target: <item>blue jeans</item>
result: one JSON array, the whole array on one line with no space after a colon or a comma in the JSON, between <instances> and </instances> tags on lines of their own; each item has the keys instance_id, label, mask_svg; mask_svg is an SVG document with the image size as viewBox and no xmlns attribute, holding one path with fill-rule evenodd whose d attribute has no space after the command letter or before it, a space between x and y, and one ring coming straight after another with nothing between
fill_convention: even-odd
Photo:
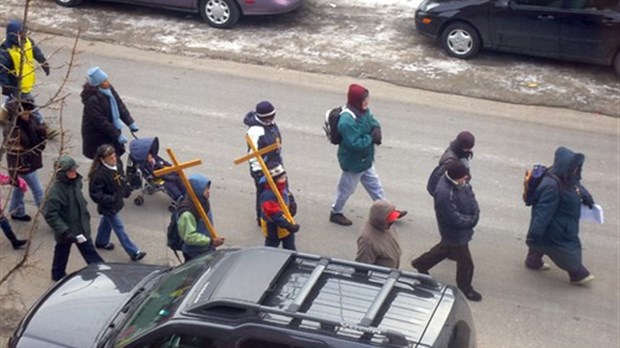
<instances>
[{"instance_id":1,"label":"blue jeans","mask_svg":"<svg viewBox=\"0 0 620 348\"><path fill-rule=\"evenodd\" d=\"M338 184L336 196L334 203L332 205L332 213L342 213L345 204L349 198L354 192L358 184L361 182L363 186L373 201L380 199L384 199L385 196L383 188L379 178L376 172L373 164L370 168L360 173L356 173L343 171Z\"/></svg>"},{"instance_id":2,"label":"blue jeans","mask_svg":"<svg viewBox=\"0 0 620 348\"><path fill-rule=\"evenodd\" d=\"M71 246L75 243L56 243L54 251L51 273L52 280L56 281L62 279L66 274L66 268L71 250ZM89 239L85 242L80 244L76 243L75 244L87 264L98 263L103 263L104 261L99 255L92 244L92 240Z\"/></svg>"},{"instance_id":3,"label":"blue jeans","mask_svg":"<svg viewBox=\"0 0 620 348\"><path fill-rule=\"evenodd\" d=\"M125 231L124 226L120 217L119 213L112 215L101 215L100 221L95 242L95 246L106 246L110 241L111 230L113 230L125 251L131 256L137 255L139 249L129 238Z\"/></svg>"},{"instance_id":4,"label":"blue jeans","mask_svg":"<svg viewBox=\"0 0 620 348\"><path fill-rule=\"evenodd\" d=\"M36 171L26 174L18 174L19 177L25 180L32 193L37 207L41 207L42 205L44 191L39 179ZM24 192L15 186L12 191L11 200L10 199L9 210L10 214L14 216L22 216L26 215L24 201Z\"/></svg>"}]
</instances>

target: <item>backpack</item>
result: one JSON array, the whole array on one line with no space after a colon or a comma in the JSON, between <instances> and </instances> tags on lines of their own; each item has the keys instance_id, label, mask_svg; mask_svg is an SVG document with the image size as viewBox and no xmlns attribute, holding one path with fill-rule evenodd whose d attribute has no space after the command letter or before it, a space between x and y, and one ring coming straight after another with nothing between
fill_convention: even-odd
<instances>
[{"instance_id":1,"label":"backpack","mask_svg":"<svg viewBox=\"0 0 620 348\"><path fill-rule=\"evenodd\" d=\"M342 140L342 136L338 130L338 124L341 114L343 110L343 107L338 107L328 110L327 110L323 127L323 129L328 139L332 144L336 145L340 144Z\"/></svg>"},{"instance_id":2,"label":"backpack","mask_svg":"<svg viewBox=\"0 0 620 348\"><path fill-rule=\"evenodd\" d=\"M560 183L558 178L549 170L551 168L540 164L536 164L530 169L526 170L523 183L523 193L522 197L524 202L526 206L531 206L535 204L535 194L536 190L542 181L545 176L549 176L553 178L559 185Z\"/></svg>"},{"instance_id":3,"label":"backpack","mask_svg":"<svg viewBox=\"0 0 620 348\"><path fill-rule=\"evenodd\" d=\"M427 183L427 190L430 195L434 197L434 193L437 185L442 177L446 171L447 165L453 161L455 161L451 158L448 158L443 162L439 164L434 168L429 177Z\"/></svg>"},{"instance_id":4,"label":"backpack","mask_svg":"<svg viewBox=\"0 0 620 348\"><path fill-rule=\"evenodd\" d=\"M169 223L167 229L166 233L167 241L167 245L170 249L174 251L175 255L180 262L181 261L178 255L178 251L182 250L182 246L184 242L180 236L178 229L178 218L182 212L175 208L175 211L171 214Z\"/></svg>"}]
</instances>

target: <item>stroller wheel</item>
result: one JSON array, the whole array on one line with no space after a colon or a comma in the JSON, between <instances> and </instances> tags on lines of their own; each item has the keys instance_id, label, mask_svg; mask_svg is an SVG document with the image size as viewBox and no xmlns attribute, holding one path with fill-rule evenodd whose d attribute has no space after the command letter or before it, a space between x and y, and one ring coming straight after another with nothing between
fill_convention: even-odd
<instances>
[{"instance_id":1,"label":"stroller wheel","mask_svg":"<svg viewBox=\"0 0 620 348\"><path fill-rule=\"evenodd\" d=\"M168 207L169 212L175 212L176 208L176 205L174 204L170 204Z\"/></svg>"},{"instance_id":2,"label":"stroller wheel","mask_svg":"<svg viewBox=\"0 0 620 348\"><path fill-rule=\"evenodd\" d=\"M144 202L144 198L141 196L139 196L134 199L135 206L136 205L141 206Z\"/></svg>"}]
</instances>

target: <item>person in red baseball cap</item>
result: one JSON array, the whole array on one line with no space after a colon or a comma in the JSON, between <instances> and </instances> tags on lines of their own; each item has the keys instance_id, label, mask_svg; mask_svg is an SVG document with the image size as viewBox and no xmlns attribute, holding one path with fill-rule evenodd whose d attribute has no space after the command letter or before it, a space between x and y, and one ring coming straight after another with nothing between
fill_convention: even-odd
<instances>
[{"instance_id":1,"label":"person in red baseball cap","mask_svg":"<svg viewBox=\"0 0 620 348\"><path fill-rule=\"evenodd\" d=\"M394 205L385 200L375 200L371 206L368 219L361 228L357 243L358 248L356 261L398 269L400 263L401 251L396 232L393 226L393 222L399 218L400 212L396 210Z\"/></svg>"}]
</instances>

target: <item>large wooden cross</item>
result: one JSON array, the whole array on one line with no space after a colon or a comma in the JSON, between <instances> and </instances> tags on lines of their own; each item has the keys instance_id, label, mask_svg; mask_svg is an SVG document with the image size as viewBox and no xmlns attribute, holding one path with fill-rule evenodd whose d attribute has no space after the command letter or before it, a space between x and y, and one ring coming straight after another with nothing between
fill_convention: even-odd
<instances>
[{"instance_id":1,"label":"large wooden cross","mask_svg":"<svg viewBox=\"0 0 620 348\"><path fill-rule=\"evenodd\" d=\"M159 177L171 173L177 173L181 179L191 199L198 211L200 217L204 222L212 239L218 238L217 234L196 194L192 188L188 179L183 170L187 168L202 164L201 159L192 160L187 162L179 163L174 153L171 148L167 148L166 150L172 162L172 166L163 168L155 171L152 173L157 177Z\"/></svg>"},{"instance_id":2,"label":"large wooden cross","mask_svg":"<svg viewBox=\"0 0 620 348\"><path fill-rule=\"evenodd\" d=\"M280 193L270 173L268 168L261 155L274 151L280 147L280 142L278 141L275 143L258 150L247 133L244 138L251 150L250 153L233 161L235 165L245 162L253 158L257 159L263 173L271 189L274 193L285 218L292 224L296 224L286 203Z\"/></svg>"}]
</instances>

